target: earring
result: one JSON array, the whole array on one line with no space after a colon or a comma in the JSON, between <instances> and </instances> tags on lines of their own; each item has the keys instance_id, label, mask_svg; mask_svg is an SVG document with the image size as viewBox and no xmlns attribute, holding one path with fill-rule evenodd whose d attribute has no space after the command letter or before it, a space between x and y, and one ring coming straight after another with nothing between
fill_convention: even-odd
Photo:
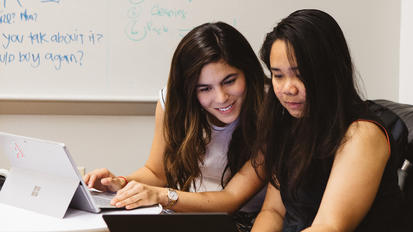
<instances>
[{"instance_id":1,"label":"earring","mask_svg":"<svg viewBox=\"0 0 413 232\"><path fill-rule=\"evenodd\" d=\"M285 108L283 106L282 111L282 116L284 116L285 112Z\"/></svg>"}]
</instances>

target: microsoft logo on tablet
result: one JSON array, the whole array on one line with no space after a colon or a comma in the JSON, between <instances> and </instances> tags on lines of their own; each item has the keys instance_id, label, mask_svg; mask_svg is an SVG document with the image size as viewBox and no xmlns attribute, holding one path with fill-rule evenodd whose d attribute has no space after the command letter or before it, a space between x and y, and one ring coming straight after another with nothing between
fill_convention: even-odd
<instances>
[{"instance_id":1,"label":"microsoft logo on tablet","mask_svg":"<svg viewBox=\"0 0 413 232\"><path fill-rule=\"evenodd\" d=\"M35 185L32 191L31 196L36 197L37 197L41 188L42 187L38 186Z\"/></svg>"}]
</instances>

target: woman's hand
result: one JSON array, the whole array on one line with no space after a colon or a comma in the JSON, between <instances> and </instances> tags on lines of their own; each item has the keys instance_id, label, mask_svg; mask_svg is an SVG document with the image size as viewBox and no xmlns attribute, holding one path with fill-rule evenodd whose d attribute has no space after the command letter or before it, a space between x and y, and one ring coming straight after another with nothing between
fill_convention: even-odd
<instances>
[{"instance_id":1,"label":"woman's hand","mask_svg":"<svg viewBox=\"0 0 413 232\"><path fill-rule=\"evenodd\" d=\"M126 183L126 181L122 178L117 177L113 174L107 169L105 168L101 168L103 169L97 169L91 172L86 174L84 177L84 181L89 188L94 188L101 191L110 192L116 192L123 187Z\"/></svg>"},{"instance_id":2,"label":"woman's hand","mask_svg":"<svg viewBox=\"0 0 413 232\"><path fill-rule=\"evenodd\" d=\"M111 204L117 207L124 207L127 209L132 209L143 206L147 206L157 204L159 203L163 205L167 205L167 188L156 187L140 183L135 181L131 181L123 188L117 192L116 196L112 199Z\"/></svg>"}]
</instances>

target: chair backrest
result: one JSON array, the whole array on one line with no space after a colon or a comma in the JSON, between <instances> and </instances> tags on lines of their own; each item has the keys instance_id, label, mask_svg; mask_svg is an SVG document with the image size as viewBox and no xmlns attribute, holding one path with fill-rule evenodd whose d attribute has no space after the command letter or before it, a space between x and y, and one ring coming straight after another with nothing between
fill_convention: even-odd
<instances>
[{"instance_id":1,"label":"chair backrest","mask_svg":"<svg viewBox=\"0 0 413 232\"><path fill-rule=\"evenodd\" d=\"M374 100L374 102L389 109L397 115L404 123L407 129L407 143L404 149L403 153L402 162L403 162L399 172L399 184L401 188L405 193L407 197L413 198L413 174L408 175L409 173L413 173L413 105L404 104L396 103L391 101L385 100ZM390 121L385 118L384 122L385 120Z\"/></svg>"},{"instance_id":2,"label":"chair backrest","mask_svg":"<svg viewBox=\"0 0 413 232\"><path fill-rule=\"evenodd\" d=\"M401 118L408 130L407 147L405 153L406 159L412 163L413 163L413 105L397 103L391 101L385 100L379 99L381 100L374 100L374 102L385 107L389 109L393 112L400 118Z\"/></svg>"},{"instance_id":3,"label":"chair backrest","mask_svg":"<svg viewBox=\"0 0 413 232\"><path fill-rule=\"evenodd\" d=\"M390 129L393 136L401 136L397 146L401 146L401 165L398 171L399 176L399 185L406 199L406 214L409 222L413 216L413 105L396 103L391 101L385 100L374 100L373 102L390 110L397 115L399 119L396 118L389 113L385 113L381 114L381 118L384 122ZM403 136L406 136L403 128L403 126L399 127L398 126L400 119L402 120L404 125L407 130L407 140L403 146L403 142ZM413 227L412 223L410 221L410 226ZM383 112L387 110L382 110Z\"/></svg>"},{"instance_id":4,"label":"chair backrest","mask_svg":"<svg viewBox=\"0 0 413 232\"><path fill-rule=\"evenodd\" d=\"M384 100L376 100L372 101L368 101L369 107L372 112L379 117L381 121L387 129L390 136L390 141L392 145L393 155L397 155L398 161L398 167L401 167L404 161L404 160L408 158L408 135L409 131L407 126L403 119L397 113L392 110L391 106L394 106L400 103L395 103L390 101Z\"/></svg>"}]
</instances>

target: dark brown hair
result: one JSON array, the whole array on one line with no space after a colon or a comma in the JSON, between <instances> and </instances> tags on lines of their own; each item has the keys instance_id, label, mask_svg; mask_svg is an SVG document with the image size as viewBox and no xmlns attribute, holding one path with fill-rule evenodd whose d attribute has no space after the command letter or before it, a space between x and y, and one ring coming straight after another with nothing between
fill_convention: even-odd
<instances>
[{"instance_id":1,"label":"dark brown hair","mask_svg":"<svg viewBox=\"0 0 413 232\"><path fill-rule=\"evenodd\" d=\"M199 26L190 31L180 42L173 56L167 88L164 127L164 134L166 141L166 147L164 155L164 165L168 186L187 191L195 182L195 178L200 177L201 173L199 165L203 160L207 145L211 138L211 127L208 118L213 116L202 110L196 95L196 87L202 68L207 64L223 60L228 64L242 71L246 79L246 96L243 102L238 124L232 135L227 154L228 162L225 170L222 174L221 184L224 187L228 180L224 180L224 174L228 169L231 177L239 170L246 161L250 159L254 140L257 132L256 127L257 113L264 97L264 86L265 76L258 59L248 42L235 28L225 23L218 22L216 23L207 23Z\"/></svg>"},{"instance_id":2,"label":"dark brown hair","mask_svg":"<svg viewBox=\"0 0 413 232\"><path fill-rule=\"evenodd\" d=\"M275 95L272 85L268 91L260 118L259 127L260 135L255 158L254 167L264 164L266 177L275 187L279 188L280 184L289 188L291 194L295 194L295 189L302 181L314 159L326 161L326 167L342 142L349 126L366 108L356 89L352 60L344 35L336 21L327 13L317 10L300 10L293 13L279 23L266 37L260 52L262 60L270 71L270 52L275 40L281 40L286 43L288 55L290 62L295 58L300 75L300 79L304 83L306 91L306 106L304 110L304 116L298 119L291 116L283 107ZM264 154L264 160L259 162L259 153Z\"/></svg>"}]
</instances>

